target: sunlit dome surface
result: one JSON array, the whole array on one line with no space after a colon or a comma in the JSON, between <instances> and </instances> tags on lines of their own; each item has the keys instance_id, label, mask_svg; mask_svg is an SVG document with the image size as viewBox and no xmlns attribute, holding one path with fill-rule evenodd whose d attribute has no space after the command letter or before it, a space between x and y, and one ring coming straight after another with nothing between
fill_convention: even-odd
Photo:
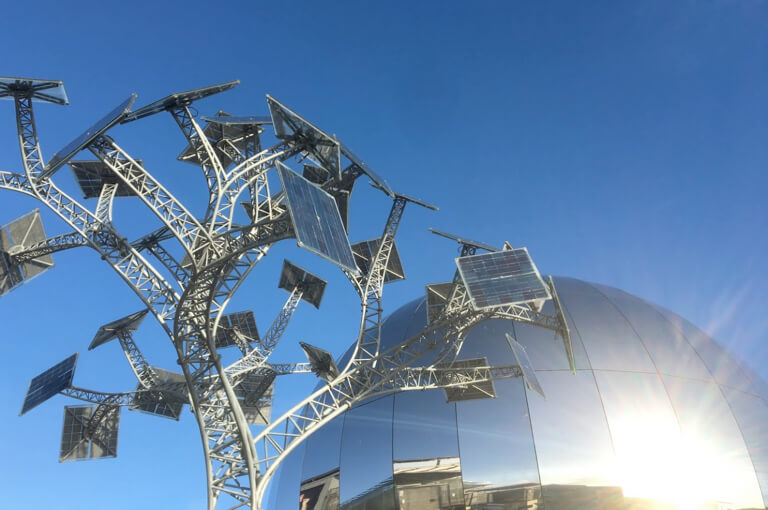
<instances>
[{"instance_id":1,"label":"sunlit dome surface","mask_svg":"<svg viewBox=\"0 0 768 510\"><path fill-rule=\"evenodd\" d=\"M274 480L268 508L313 510L346 509L470 509L474 510L563 509L754 509L768 506L768 386L700 330L677 315L616 289L567 278L555 279L572 334L577 373L571 373L561 344L548 330L497 320L481 323L469 332L460 358L487 357L491 365L516 364L503 333L510 332L526 347L547 398L528 390L520 378L494 382L496 398L447 402L444 390L404 392L366 402L341 415L317 433L289 457ZM417 333L426 323L424 300L417 300L398 309L384 323L383 341L388 347Z\"/></svg>"}]
</instances>

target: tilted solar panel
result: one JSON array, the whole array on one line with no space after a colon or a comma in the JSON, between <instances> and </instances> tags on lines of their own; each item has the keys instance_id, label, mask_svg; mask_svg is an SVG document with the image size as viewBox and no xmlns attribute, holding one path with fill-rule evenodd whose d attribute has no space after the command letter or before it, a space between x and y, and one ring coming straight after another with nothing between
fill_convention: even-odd
<instances>
[{"instance_id":1,"label":"tilted solar panel","mask_svg":"<svg viewBox=\"0 0 768 510\"><path fill-rule=\"evenodd\" d=\"M353 273L358 273L350 245L335 202L332 196L323 190L284 165L278 161L277 165L279 176L285 192L292 220L299 246L309 250Z\"/></svg>"},{"instance_id":2,"label":"tilted solar panel","mask_svg":"<svg viewBox=\"0 0 768 510\"><path fill-rule=\"evenodd\" d=\"M481 310L501 306L550 299L550 293L529 255L526 248L521 248L456 258L456 263L462 280L470 297L474 309Z\"/></svg>"}]
</instances>

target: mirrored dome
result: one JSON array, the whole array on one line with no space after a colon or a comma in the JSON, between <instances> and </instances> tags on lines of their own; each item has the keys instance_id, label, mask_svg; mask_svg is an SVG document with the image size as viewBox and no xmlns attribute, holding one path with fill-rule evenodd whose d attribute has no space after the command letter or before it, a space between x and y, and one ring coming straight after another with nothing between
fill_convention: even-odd
<instances>
[{"instance_id":1,"label":"mirrored dome","mask_svg":"<svg viewBox=\"0 0 768 510\"><path fill-rule=\"evenodd\" d=\"M568 278L554 279L566 313L572 335L576 373L571 372L562 344L549 330L503 320L489 320L474 327L467 336L460 359L486 358L491 366L516 364L504 333L508 333L525 346L546 397L530 390L520 378L497 380L487 389L457 396L438 390L402 392L364 402L345 412L313 435L286 460L272 483L268 504L269 509L334 510L438 510L705 509L709 510L762 509L768 505L768 385L696 327L671 312L616 289ZM384 324L383 343L388 347L418 333L427 322L424 299L411 302L391 314Z\"/></svg>"}]
</instances>

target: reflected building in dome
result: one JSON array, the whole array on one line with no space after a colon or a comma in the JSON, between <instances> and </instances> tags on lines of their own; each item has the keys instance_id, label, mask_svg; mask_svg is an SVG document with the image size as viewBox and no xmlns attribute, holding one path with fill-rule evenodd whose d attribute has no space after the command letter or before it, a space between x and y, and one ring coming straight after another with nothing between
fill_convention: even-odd
<instances>
[{"instance_id":1,"label":"reflected building in dome","mask_svg":"<svg viewBox=\"0 0 768 510\"><path fill-rule=\"evenodd\" d=\"M489 320L474 327L467 336L460 359L487 358L489 365L512 365L516 363L504 333L515 337L527 350L546 399L526 387L521 377L493 382L494 398L472 391L463 399L448 398L444 390L402 392L362 402L323 427L287 458L273 481L266 508L313 510L502 510L653 509L704 510L763 509L768 505L768 385L697 328L675 314L616 289L567 278L554 279L571 330L576 370L572 373L560 340L555 340L551 331L511 321ZM384 349L418 333L428 321L424 299L409 303L393 313L384 324L382 340Z\"/></svg>"}]
</instances>

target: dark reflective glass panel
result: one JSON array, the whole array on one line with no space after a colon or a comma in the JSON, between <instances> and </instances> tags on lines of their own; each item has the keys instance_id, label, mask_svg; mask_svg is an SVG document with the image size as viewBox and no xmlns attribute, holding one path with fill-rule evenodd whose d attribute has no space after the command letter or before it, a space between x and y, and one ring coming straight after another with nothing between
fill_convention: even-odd
<instances>
[{"instance_id":1,"label":"dark reflective glass panel","mask_svg":"<svg viewBox=\"0 0 768 510\"><path fill-rule=\"evenodd\" d=\"M346 412L341 448L340 475L340 494L341 508L345 510L395 510L395 497L393 489L392 444L393 395L390 395L352 409Z\"/></svg>"},{"instance_id":2,"label":"dark reflective glass panel","mask_svg":"<svg viewBox=\"0 0 768 510\"><path fill-rule=\"evenodd\" d=\"M610 434L592 371L539 371L537 375L546 390L546 400L529 391L528 400L541 479L544 507L548 510L560 510L582 508L620 509L623 503L622 491L617 476L617 467Z\"/></svg>"},{"instance_id":3,"label":"dark reflective glass panel","mask_svg":"<svg viewBox=\"0 0 768 510\"><path fill-rule=\"evenodd\" d=\"M306 510L339 510L339 467L341 440L344 420L344 415L340 415L325 425L307 440L301 476L300 499L300 508L305 505Z\"/></svg>"},{"instance_id":4,"label":"dark reflective glass panel","mask_svg":"<svg viewBox=\"0 0 768 510\"><path fill-rule=\"evenodd\" d=\"M396 394L393 431L393 465L395 492L400 510L411 509L443 509L464 508L463 486L461 478L456 421L455 403L446 403L442 390L404 392Z\"/></svg>"},{"instance_id":5,"label":"dark reflective glass panel","mask_svg":"<svg viewBox=\"0 0 768 510\"><path fill-rule=\"evenodd\" d=\"M473 305L475 309L491 308L497 306L541 300L551 298L548 289L542 280L529 255L526 248L516 249L463 257L456 259L457 266Z\"/></svg>"},{"instance_id":6,"label":"dark reflective glass panel","mask_svg":"<svg viewBox=\"0 0 768 510\"><path fill-rule=\"evenodd\" d=\"M644 301L619 290L609 287L594 285L597 290L607 297L620 311L638 335L660 373L706 380L712 380L711 375L699 356L688 342L670 322Z\"/></svg>"},{"instance_id":7,"label":"dark reflective glass panel","mask_svg":"<svg viewBox=\"0 0 768 510\"><path fill-rule=\"evenodd\" d=\"M595 371L598 389L601 395L616 457L617 477L622 488L626 503L630 508L649 509L668 506L672 508L680 501L684 472L680 433L675 413L660 377L656 374L602 371Z\"/></svg>"},{"instance_id":8,"label":"dark reflective glass panel","mask_svg":"<svg viewBox=\"0 0 768 510\"><path fill-rule=\"evenodd\" d=\"M469 510L536 508L540 502L541 490L524 385L522 378L494 381L497 399L488 399L456 402L462 475L466 506ZM515 359L503 335L495 334L497 328L488 321L469 330L460 359L486 357L495 365L515 365Z\"/></svg>"},{"instance_id":9,"label":"dark reflective glass panel","mask_svg":"<svg viewBox=\"0 0 768 510\"><path fill-rule=\"evenodd\" d=\"M461 467L466 507L472 510L483 510L487 508L514 510L522 508L536 508L540 502L541 492L534 448L525 398L524 384L520 378L495 382L498 399L462 401L457 403L459 442L461 457Z\"/></svg>"},{"instance_id":10,"label":"dark reflective glass panel","mask_svg":"<svg viewBox=\"0 0 768 510\"><path fill-rule=\"evenodd\" d=\"M663 380L676 414L681 432L681 459L684 471L680 473L681 482L680 495L688 505L697 508L717 508L718 504L730 508L758 508L762 503L761 493L752 463L739 427L728 404L716 383L663 375Z\"/></svg>"},{"instance_id":11,"label":"dark reflective glass panel","mask_svg":"<svg viewBox=\"0 0 768 510\"><path fill-rule=\"evenodd\" d=\"M113 126L120 122L127 114L130 110L137 95L133 94L132 95L77 137L55 154L50 160L45 170L45 174L49 175L57 170L77 153L84 149Z\"/></svg>"},{"instance_id":12,"label":"dark reflective glass panel","mask_svg":"<svg viewBox=\"0 0 768 510\"><path fill-rule=\"evenodd\" d=\"M358 272L347 236L337 207L333 197L318 187L278 162L279 175L285 191L291 215L299 245L354 273Z\"/></svg>"},{"instance_id":13,"label":"dark reflective glass panel","mask_svg":"<svg viewBox=\"0 0 768 510\"><path fill-rule=\"evenodd\" d=\"M62 390L71 386L77 360L78 354L76 353L35 377L31 381L20 414L23 414L52 397Z\"/></svg>"},{"instance_id":14,"label":"dark reflective glass panel","mask_svg":"<svg viewBox=\"0 0 768 510\"><path fill-rule=\"evenodd\" d=\"M768 405L762 398L731 389L725 388L724 393L738 424L744 439L762 491L764 504L768 507Z\"/></svg>"},{"instance_id":15,"label":"dark reflective glass panel","mask_svg":"<svg viewBox=\"0 0 768 510\"><path fill-rule=\"evenodd\" d=\"M686 320L660 306L653 306L672 323L684 338L693 346L714 378L719 384L743 391L754 392L752 381L746 374L742 364L736 360L733 356L704 332Z\"/></svg>"},{"instance_id":16,"label":"dark reflective glass panel","mask_svg":"<svg viewBox=\"0 0 768 510\"><path fill-rule=\"evenodd\" d=\"M594 288L584 282L568 278L558 278L556 283L558 294L573 321L572 335L577 334L581 339L593 369L640 371L645 372L655 372L655 367L638 337L626 319L621 315L616 307Z\"/></svg>"},{"instance_id":17,"label":"dark reflective glass panel","mask_svg":"<svg viewBox=\"0 0 768 510\"><path fill-rule=\"evenodd\" d=\"M302 465L302 461L305 451L305 445L301 444L292 452L287 457L282 463L277 474L280 478L276 478L271 491L275 493L268 498L273 502L272 508L279 510L295 510L300 507L300 482Z\"/></svg>"}]
</instances>

